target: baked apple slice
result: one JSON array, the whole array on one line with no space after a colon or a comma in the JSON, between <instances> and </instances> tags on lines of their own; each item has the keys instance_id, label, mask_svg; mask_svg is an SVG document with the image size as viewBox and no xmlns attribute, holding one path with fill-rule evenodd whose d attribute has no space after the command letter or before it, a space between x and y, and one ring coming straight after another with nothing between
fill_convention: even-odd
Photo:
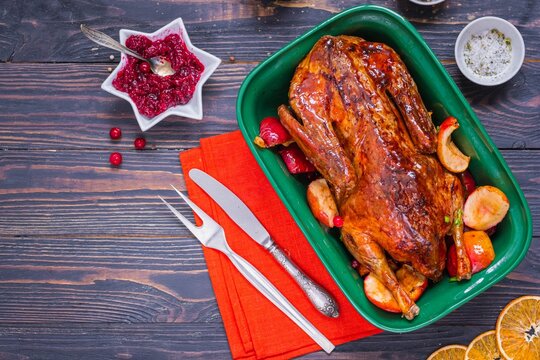
<instances>
[{"instance_id":1,"label":"baked apple slice","mask_svg":"<svg viewBox=\"0 0 540 360\"><path fill-rule=\"evenodd\" d=\"M495 254L491 240L486 232L482 231L469 231L464 233L463 240L466 252L470 260L473 274L478 272L488 267L495 258ZM455 277L457 273L457 258L455 245L453 243L448 252L446 268L450 277Z\"/></svg>"},{"instance_id":2,"label":"baked apple slice","mask_svg":"<svg viewBox=\"0 0 540 360\"><path fill-rule=\"evenodd\" d=\"M452 117L448 117L440 126L438 137L437 152L439 159L444 167L451 172L458 173L465 171L469 164L471 158L463 154L451 140L451 135L455 130L459 128L459 124L456 118Z\"/></svg>"},{"instance_id":3,"label":"baked apple slice","mask_svg":"<svg viewBox=\"0 0 540 360\"><path fill-rule=\"evenodd\" d=\"M364 291L367 298L370 302L379 308L389 312L396 313L400 313L401 311L399 307L390 290L389 290L383 285L381 281L376 278L371 272L364 279Z\"/></svg>"},{"instance_id":4,"label":"baked apple slice","mask_svg":"<svg viewBox=\"0 0 540 360\"><path fill-rule=\"evenodd\" d=\"M331 228L335 226L335 222L334 220L338 215L337 207L334 199L329 187L325 179L321 178L313 181L308 185L307 192L307 202L315 218L324 225Z\"/></svg>"},{"instance_id":5,"label":"baked apple slice","mask_svg":"<svg viewBox=\"0 0 540 360\"><path fill-rule=\"evenodd\" d=\"M495 254L490 237L483 231L470 231L464 233L464 242L467 254L471 262L472 272L474 274L488 267L495 258Z\"/></svg>"},{"instance_id":6,"label":"baked apple slice","mask_svg":"<svg viewBox=\"0 0 540 360\"><path fill-rule=\"evenodd\" d=\"M412 300L416 301L420 298L424 291L427 287L428 283L428 279L423 275L416 271L409 264L404 264L396 273L396 277L400 283L409 294Z\"/></svg>"},{"instance_id":7,"label":"baked apple slice","mask_svg":"<svg viewBox=\"0 0 540 360\"><path fill-rule=\"evenodd\" d=\"M501 222L506 215L509 209L509 202L506 196L502 191L495 187L487 185L478 187L471 193L465 202L463 212L463 221L466 226L475 230L487 230Z\"/></svg>"},{"instance_id":8,"label":"baked apple slice","mask_svg":"<svg viewBox=\"0 0 540 360\"><path fill-rule=\"evenodd\" d=\"M400 313L401 311L397 302L390 291L384 286L380 280L371 273L364 278L364 292L369 301L378 307L386 311L394 313ZM423 293L428 284L427 278L413 269L410 265L404 264L396 273L396 277L403 288L409 295L413 301L417 301Z\"/></svg>"},{"instance_id":9,"label":"baked apple slice","mask_svg":"<svg viewBox=\"0 0 540 360\"><path fill-rule=\"evenodd\" d=\"M289 172L293 174L307 173L316 171L314 165L308 160L306 156L298 146L296 143L295 143L279 151L279 155L280 154Z\"/></svg>"},{"instance_id":10,"label":"baked apple slice","mask_svg":"<svg viewBox=\"0 0 540 360\"><path fill-rule=\"evenodd\" d=\"M290 134L281 123L279 119L275 117L266 117L261 121L259 131L259 135L254 139L255 144L263 148L272 147L278 145L282 145L286 146L293 142L292 138Z\"/></svg>"}]
</instances>

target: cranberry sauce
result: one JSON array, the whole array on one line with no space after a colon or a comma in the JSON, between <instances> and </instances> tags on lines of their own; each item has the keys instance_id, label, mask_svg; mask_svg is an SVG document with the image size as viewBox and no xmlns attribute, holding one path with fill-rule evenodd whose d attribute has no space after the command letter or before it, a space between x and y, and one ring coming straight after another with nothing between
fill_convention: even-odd
<instances>
[{"instance_id":1,"label":"cranberry sauce","mask_svg":"<svg viewBox=\"0 0 540 360\"><path fill-rule=\"evenodd\" d=\"M118 72L117 76L113 81L113 85L117 90L126 92L135 103L140 113L148 117L153 117L174 106L186 104L192 97L197 83L204 69L204 65L187 48L181 37L177 34L171 34L161 40L153 41L144 36L138 35L130 36L126 41L126 46L147 58L162 56L171 62L171 66L175 71L174 75L162 77L153 73L148 63L129 56L126 65Z\"/></svg>"}]
</instances>

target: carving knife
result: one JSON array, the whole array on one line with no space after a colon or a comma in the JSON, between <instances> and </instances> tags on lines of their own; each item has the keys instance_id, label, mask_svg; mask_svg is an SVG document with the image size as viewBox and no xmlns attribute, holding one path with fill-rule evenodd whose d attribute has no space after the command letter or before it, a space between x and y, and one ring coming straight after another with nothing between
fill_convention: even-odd
<instances>
[{"instance_id":1,"label":"carving knife","mask_svg":"<svg viewBox=\"0 0 540 360\"><path fill-rule=\"evenodd\" d=\"M339 316L339 310L336 302L332 296L324 289L310 278L292 262L279 246L273 241L270 235L251 211L232 191L211 176L199 169L195 169L189 170L189 177L211 197L239 227L258 243L270 252L278 262L294 279L318 311L327 316L335 318Z\"/></svg>"}]
</instances>

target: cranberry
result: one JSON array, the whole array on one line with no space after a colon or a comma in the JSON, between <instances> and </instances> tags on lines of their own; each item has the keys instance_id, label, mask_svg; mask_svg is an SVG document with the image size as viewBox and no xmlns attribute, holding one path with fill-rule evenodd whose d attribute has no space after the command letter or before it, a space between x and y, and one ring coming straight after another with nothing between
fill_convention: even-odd
<instances>
[{"instance_id":1,"label":"cranberry","mask_svg":"<svg viewBox=\"0 0 540 360\"><path fill-rule=\"evenodd\" d=\"M351 263L352 268L356 270L357 269L358 269L360 265L358 261L355 259L353 259Z\"/></svg>"},{"instance_id":2,"label":"cranberry","mask_svg":"<svg viewBox=\"0 0 540 360\"><path fill-rule=\"evenodd\" d=\"M122 155L118 152L114 152L110 154L110 156L109 161L111 165L116 166L120 166L122 162Z\"/></svg>"},{"instance_id":3,"label":"cranberry","mask_svg":"<svg viewBox=\"0 0 540 360\"><path fill-rule=\"evenodd\" d=\"M109 134L111 139L116 140L121 138L122 132L121 134L121 129L117 127L113 127L112 129L111 127Z\"/></svg>"},{"instance_id":4,"label":"cranberry","mask_svg":"<svg viewBox=\"0 0 540 360\"><path fill-rule=\"evenodd\" d=\"M169 60L176 73L170 76L162 77L152 73L149 64L132 57L128 57L127 63L118 73L112 84L116 89L127 93L136 105L140 113L148 117L153 117L174 106L187 104L193 96L197 84L204 69L204 65L189 51L180 35L176 34L170 34L164 38L153 42L145 36L138 35L129 37L126 41L127 47L140 53L147 58L162 56Z\"/></svg>"},{"instance_id":5,"label":"cranberry","mask_svg":"<svg viewBox=\"0 0 540 360\"><path fill-rule=\"evenodd\" d=\"M135 139L134 144L135 149L139 150L143 150L145 148L146 142L145 138L140 137Z\"/></svg>"},{"instance_id":6,"label":"cranberry","mask_svg":"<svg viewBox=\"0 0 540 360\"><path fill-rule=\"evenodd\" d=\"M343 226L344 222L343 218L340 216L335 216L333 219L333 225L338 228L341 228Z\"/></svg>"},{"instance_id":7,"label":"cranberry","mask_svg":"<svg viewBox=\"0 0 540 360\"><path fill-rule=\"evenodd\" d=\"M173 81L174 85L178 88L181 88L185 80L182 78L175 78Z\"/></svg>"},{"instance_id":8,"label":"cranberry","mask_svg":"<svg viewBox=\"0 0 540 360\"><path fill-rule=\"evenodd\" d=\"M139 70L143 73L148 73L152 70L151 69L150 65L146 62L141 62L139 65Z\"/></svg>"}]
</instances>

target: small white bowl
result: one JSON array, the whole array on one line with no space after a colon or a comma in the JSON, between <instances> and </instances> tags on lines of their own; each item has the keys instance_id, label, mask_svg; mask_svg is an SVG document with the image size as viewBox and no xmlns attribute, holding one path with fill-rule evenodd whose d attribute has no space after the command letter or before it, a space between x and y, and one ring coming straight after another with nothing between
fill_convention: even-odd
<instances>
[{"instance_id":1,"label":"small white bowl","mask_svg":"<svg viewBox=\"0 0 540 360\"><path fill-rule=\"evenodd\" d=\"M142 131L146 131L168 116L174 115L201 120L203 116L202 99L202 86L216 69L222 60L192 45L185 27L181 18L178 18L160 29L152 33L145 33L125 29L121 29L119 33L121 44L125 45L126 39L133 35L144 35L153 41L164 38L171 33L180 34L187 47L199 60L205 67L203 72L196 86L193 96L187 104L172 107L154 117L150 118L141 114L132 100L127 93L117 90L112 83L119 71L123 68L127 61L127 55L121 53L121 60L119 64L115 69L101 85L102 89L127 101L131 104L136 118Z\"/></svg>"},{"instance_id":2,"label":"small white bowl","mask_svg":"<svg viewBox=\"0 0 540 360\"><path fill-rule=\"evenodd\" d=\"M455 58L458 66L463 75L473 82L485 86L493 86L501 84L512 78L520 69L524 60L525 52L525 48L522 36L515 26L502 18L488 16L477 19L468 24L460 33L456 41L455 48ZM469 69L465 63L464 56L464 51L465 45L472 35L491 30L496 29L503 33L511 42L511 62L502 73L494 76L480 76Z\"/></svg>"},{"instance_id":3,"label":"small white bowl","mask_svg":"<svg viewBox=\"0 0 540 360\"><path fill-rule=\"evenodd\" d=\"M408 0L411 2L419 5L426 6L430 6L434 5L439 4L445 1L445 0Z\"/></svg>"}]
</instances>

